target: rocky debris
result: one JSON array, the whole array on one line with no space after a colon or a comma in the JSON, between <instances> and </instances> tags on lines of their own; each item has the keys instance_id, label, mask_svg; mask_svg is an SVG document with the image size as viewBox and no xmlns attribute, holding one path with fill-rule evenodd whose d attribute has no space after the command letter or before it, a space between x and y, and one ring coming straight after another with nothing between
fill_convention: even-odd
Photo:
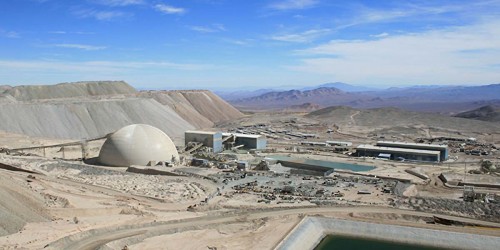
<instances>
[{"instance_id":1,"label":"rocky debris","mask_svg":"<svg viewBox=\"0 0 500 250\"><path fill-rule=\"evenodd\" d=\"M409 209L420 211L458 216L463 216L495 222L500 222L500 204L476 202L465 202L461 200L454 200L441 198L419 197L410 197L412 198L394 200L391 205L398 208Z\"/></svg>"},{"instance_id":2,"label":"rocky debris","mask_svg":"<svg viewBox=\"0 0 500 250\"><path fill-rule=\"evenodd\" d=\"M68 206L69 204L68 200L64 198L57 196L56 196L49 194L44 194L45 201L45 205L48 207L57 208L63 208Z\"/></svg>"}]
</instances>

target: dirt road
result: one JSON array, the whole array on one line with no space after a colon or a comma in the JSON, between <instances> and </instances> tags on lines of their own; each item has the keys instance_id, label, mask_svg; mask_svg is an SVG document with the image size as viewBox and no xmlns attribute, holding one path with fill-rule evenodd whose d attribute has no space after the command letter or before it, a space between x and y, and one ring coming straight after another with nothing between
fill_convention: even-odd
<instances>
[{"instance_id":1,"label":"dirt road","mask_svg":"<svg viewBox=\"0 0 500 250\"><path fill-rule=\"evenodd\" d=\"M149 237L163 234L203 228L218 224L227 224L239 221L249 221L262 218L304 214L305 215L310 215L336 213L371 213L392 214L407 215L431 217L435 214L430 213L378 207L319 207L317 208L300 208L260 211L252 211L240 212L236 214L230 214L215 216L206 216L178 221L172 222L165 222L142 225L131 225L127 227L111 228L96 230L92 233L86 232L64 238L50 244L48 249L95 249L109 242L137 235L145 234ZM487 222L471 219L452 216L447 216L439 215L448 219L477 224L487 227L500 227L500 223ZM493 233L500 235L500 230L496 229Z\"/></svg>"}]
</instances>

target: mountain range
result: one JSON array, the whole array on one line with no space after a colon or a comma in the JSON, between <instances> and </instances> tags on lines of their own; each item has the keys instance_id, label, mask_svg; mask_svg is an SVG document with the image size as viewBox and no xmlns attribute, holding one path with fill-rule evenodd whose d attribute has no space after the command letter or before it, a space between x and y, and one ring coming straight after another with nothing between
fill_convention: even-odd
<instances>
[{"instance_id":1,"label":"mountain range","mask_svg":"<svg viewBox=\"0 0 500 250\"><path fill-rule=\"evenodd\" d=\"M500 84L494 84L478 86L416 86L400 88L391 88L378 90L341 83L333 83L329 84L324 84L312 89L307 88L282 91L272 91L254 96L236 99L228 98L227 100L239 109L248 110L282 109L307 103L317 104L324 107L342 105L357 108L395 107L413 111L418 111L433 112L453 115L488 105L494 105L500 102Z\"/></svg>"}]
</instances>

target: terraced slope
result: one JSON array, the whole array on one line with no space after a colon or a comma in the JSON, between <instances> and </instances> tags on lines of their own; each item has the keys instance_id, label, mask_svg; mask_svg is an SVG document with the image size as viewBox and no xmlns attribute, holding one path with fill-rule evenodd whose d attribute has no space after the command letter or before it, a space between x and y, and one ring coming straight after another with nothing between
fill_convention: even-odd
<instances>
[{"instance_id":1,"label":"terraced slope","mask_svg":"<svg viewBox=\"0 0 500 250\"><path fill-rule=\"evenodd\" d=\"M138 92L133 87L122 81L100 81L92 82L64 83L55 85L33 86L0 86L0 118L4 122L0 122L0 130L8 132L38 137L42 137L66 139L76 139L100 137L128 125L138 123L148 124L159 128L168 134L173 139L178 141L186 130L214 127L214 123L240 118L243 114L216 95L209 91L203 90L169 91L150 91Z\"/></svg>"},{"instance_id":2,"label":"terraced slope","mask_svg":"<svg viewBox=\"0 0 500 250\"><path fill-rule=\"evenodd\" d=\"M0 130L14 133L25 134L30 136L69 139L93 138L105 135L127 125L138 123L148 124L159 128L172 137L182 137L184 131L196 128L183 119L173 110L167 106L162 105L153 99L133 98L118 100L97 100L66 102L58 101L43 103L26 103L4 104L0 106L0 120L5 121L0 124Z\"/></svg>"},{"instance_id":3,"label":"terraced slope","mask_svg":"<svg viewBox=\"0 0 500 250\"><path fill-rule=\"evenodd\" d=\"M122 81L96 81L92 82L63 83L54 85L26 85L13 87L3 86L0 90L3 90L3 95L9 95L20 101L32 101L63 98L86 97L112 95L125 95L136 94L137 92L133 87Z\"/></svg>"},{"instance_id":4,"label":"terraced slope","mask_svg":"<svg viewBox=\"0 0 500 250\"><path fill-rule=\"evenodd\" d=\"M168 106L177 112L183 118L198 128L206 128L214 126L215 123L236 119L242 117L242 113L218 96L207 90L183 90L179 91L149 91L141 92L139 96L153 98L164 105Z\"/></svg>"}]
</instances>

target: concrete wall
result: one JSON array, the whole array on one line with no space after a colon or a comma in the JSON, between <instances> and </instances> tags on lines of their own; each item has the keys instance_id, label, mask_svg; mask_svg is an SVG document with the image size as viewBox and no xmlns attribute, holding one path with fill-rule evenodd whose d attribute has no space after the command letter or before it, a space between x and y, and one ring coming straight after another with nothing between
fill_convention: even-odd
<instances>
[{"instance_id":1,"label":"concrete wall","mask_svg":"<svg viewBox=\"0 0 500 250\"><path fill-rule=\"evenodd\" d=\"M291 250L314 249L324 236L337 234L340 235L398 242L402 243L423 245L451 249L497 249L500 244L500 237L470 234L428 229L382 224L370 223L329 218L313 217L305 217L297 226L276 248L280 250Z\"/></svg>"},{"instance_id":2,"label":"concrete wall","mask_svg":"<svg viewBox=\"0 0 500 250\"><path fill-rule=\"evenodd\" d=\"M208 133L197 133L194 131L190 132L186 132L185 135L185 145L186 145L190 142L196 142L203 143L204 146L211 147L215 153L221 152L223 151L222 138L222 133L220 132Z\"/></svg>"}]
</instances>

